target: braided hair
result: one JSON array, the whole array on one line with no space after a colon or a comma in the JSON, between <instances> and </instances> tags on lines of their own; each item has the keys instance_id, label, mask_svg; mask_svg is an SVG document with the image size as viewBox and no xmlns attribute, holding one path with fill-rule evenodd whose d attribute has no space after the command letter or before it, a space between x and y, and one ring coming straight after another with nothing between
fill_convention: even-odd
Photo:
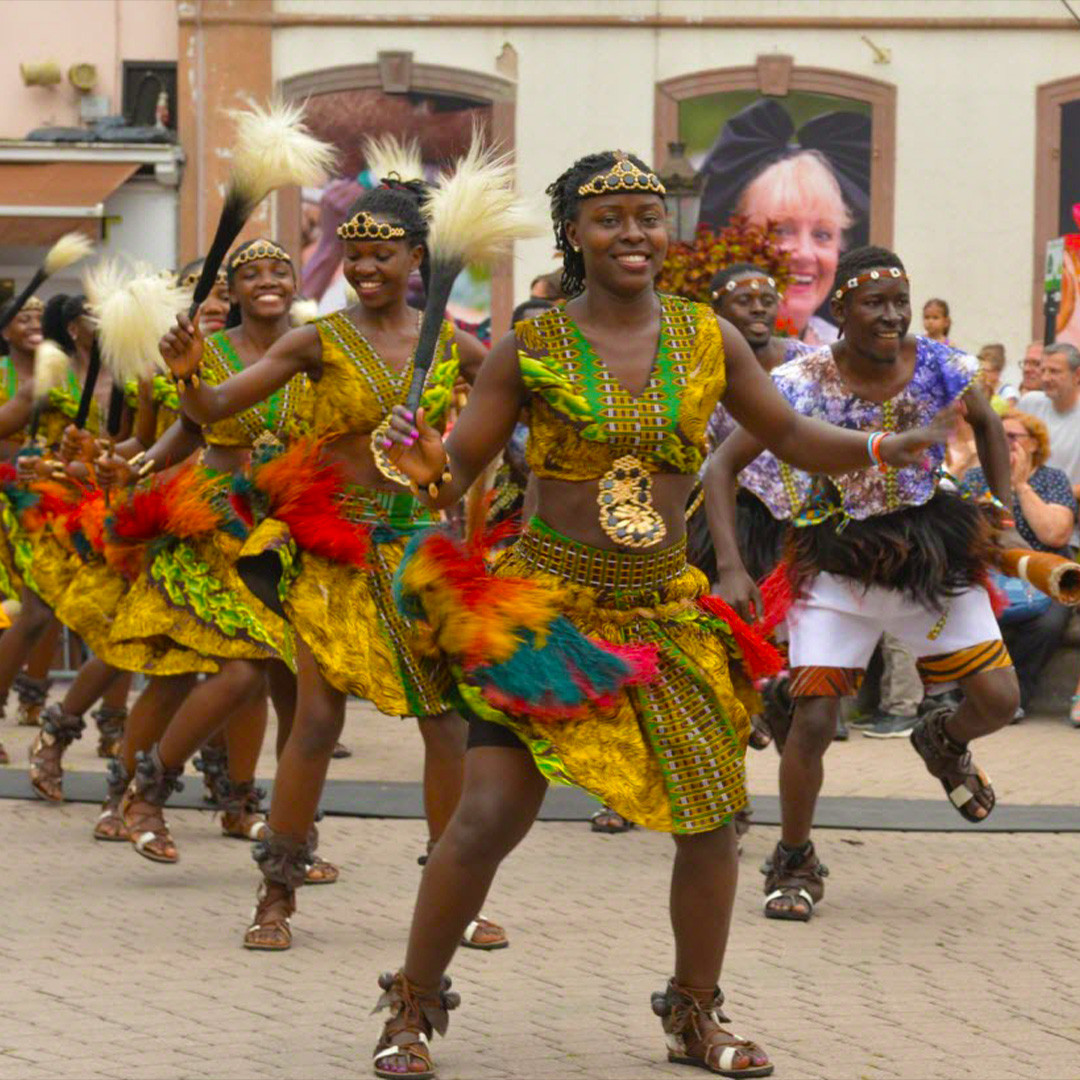
<instances>
[{"instance_id":1,"label":"braided hair","mask_svg":"<svg viewBox=\"0 0 1080 1080\"><path fill-rule=\"evenodd\" d=\"M69 325L86 312L86 296L61 294L53 295L46 303L42 316L42 330L43 336L56 342L70 357L76 353L76 345L68 330Z\"/></svg>"},{"instance_id":2,"label":"braided hair","mask_svg":"<svg viewBox=\"0 0 1080 1080\"><path fill-rule=\"evenodd\" d=\"M883 247L870 245L852 248L840 256L831 292L843 287L847 280L858 276L866 270L885 268L896 268L906 273L905 265L895 253Z\"/></svg>"},{"instance_id":3,"label":"braided hair","mask_svg":"<svg viewBox=\"0 0 1080 1080\"><path fill-rule=\"evenodd\" d=\"M403 181L394 176L381 179L380 186L364 193L355 200L347 212L346 221L365 211L380 220L405 229L404 241L411 247L422 246L424 250L419 270L426 293L430 277L430 253L427 245L428 233L428 223L422 212L422 208L428 197L428 185L422 180Z\"/></svg>"},{"instance_id":4,"label":"braided hair","mask_svg":"<svg viewBox=\"0 0 1080 1080\"><path fill-rule=\"evenodd\" d=\"M574 297L585 289L585 267L582 253L574 249L566 235L566 223L576 219L582 200L591 196L578 195L578 188L600 173L608 170L620 159L615 151L605 151L584 156L577 160L545 190L550 198L551 211L556 247L563 257L562 290L565 296ZM636 155L624 155L643 172L652 172L651 168Z\"/></svg>"}]
</instances>

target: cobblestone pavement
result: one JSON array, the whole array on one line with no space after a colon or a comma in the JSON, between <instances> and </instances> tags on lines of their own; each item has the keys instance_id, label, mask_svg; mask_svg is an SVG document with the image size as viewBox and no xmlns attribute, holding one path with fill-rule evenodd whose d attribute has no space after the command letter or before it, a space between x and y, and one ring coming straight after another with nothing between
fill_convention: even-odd
<instances>
[{"instance_id":1,"label":"cobblestone pavement","mask_svg":"<svg viewBox=\"0 0 1080 1080\"><path fill-rule=\"evenodd\" d=\"M6 905L0 960L0 1078L350 1078L369 1075L369 1053L378 1032L375 977L401 960L424 837L423 823L333 818L324 823L322 850L344 870L339 885L302 892L292 952L254 955L238 947L257 881L245 844L220 838L210 814L183 810L169 816L183 861L167 868L139 859L128 846L91 842L92 806L1 801L0 814ZM809 926L764 921L758 867L777 837L775 829L755 828L746 839L732 939L723 983L735 1029L760 1040L773 1054L779 1078L1080 1077L1080 912L1072 901L1080 835L991 835L822 832L818 841L831 870L826 900ZM443 1080L696 1076L664 1061L663 1042L648 999L669 974L671 946L665 908L671 844L667 838L638 831L619 837L594 836L583 824L541 823L505 865L485 912L508 925L513 947L497 954L461 953L452 968L464 1004L435 1048ZM1074 797L1080 737L1060 722L1034 720L1000 734L980 754L1003 796L1022 802L1065 802ZM826 794L931 798L939 794L904 742L855 739L830 751ZM357 754L331 773L342 778L417 779L420 743L412 728L370 719L353 706L345 739ZM751 755L754 790L775 791L775 754ZM5 724L3 742L19 755L27 734ZM71 762L82 769L94 762L88 738Z\"/></svg>"}]
</instances>

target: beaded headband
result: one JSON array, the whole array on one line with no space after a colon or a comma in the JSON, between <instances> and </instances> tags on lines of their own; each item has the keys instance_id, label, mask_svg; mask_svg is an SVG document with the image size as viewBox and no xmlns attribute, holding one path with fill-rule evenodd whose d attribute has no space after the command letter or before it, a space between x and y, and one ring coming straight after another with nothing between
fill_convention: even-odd
<instances>
[{"instance_id":1,"label":"beaded headband","mask_svg":"<svg viewBox=\"0 0 1080 1080\"><path fill-rule=\"evenodd\" d=\"M230 270L235 270L240 266L247 263L264 259L274 259L284 261L291 264L292 260L286 251L271 241L259 240L247 247L233 257L229 265Z\"/></svg>"},{"instance_id":2,"label":"beaded headband","mask_svg":"<svg viewBox=\"0 0 1080 1080\"><path fill-rule=\"evenodd\" d=\"M598 174L578 188L577 195L582 196L598 195L622 191L626 192L666 194L666 189L656 174L642 170L626 157L623 153L619 152L616 160L609 170Z\"/></svg>"},{"instance_id":3,"label":"beaded headband","mask_svg":"<svg viewBox=\"0 0 1080 1080\"><path fill-rule=\"evenodd\" d=\"M869 281L875 281L884 277L888 278L908 280L906 273L898 267L890 267L866 271L855 277L850 278L840 287L833 292L834 299L842 300L847 293Z\"/></svg>"},{"instance_id":4,"label":"beaded headband","mask_svg":"<svg viewBox=\"0 0 1080 1080\"><path fill-rule=\"evenodd\" d=\"M195 271L185 275L182 279L179 280L179 285L183 288L193 287L198 283L200 276L200 271ZM227 284L227 276L223 268L217 272L215 280L217 284Z\"/></svg>"},{"instance_id":5,"label":"beaded headband","mask_svg":"<svg viewBox=\"0 0 1080 1080\"><path fill-rule=\"evenodd\" d=\"M22 311L39 311L44 309L44 302L34 294L23 304Z\"/></svg>"},{"instance_id":6,"label":"beaded headband","mask_svg":"<svg viewBox=\"0 0 1080 1080\"><path fill-rule=\"evenodd\" d=\"M723 287L723 293L731 293L737 288L745 286L754 291L759 291L765 284L777 291L776 281L773 277L765 275L759 275L749 278L745 277L729 280ZM722 292L718 290L712 292L712 299L719 299Z\"/></svg>"},{"instance_id":7,"label":"beaded headband","mask_svg":"<svg viewBox=\"0 0 1080 1080\"><path fill-rule=\"evenodd\" d=\"M357 240L391 240L405 238L406 230L401 226L377 221L370 213L362 210L349 220L337 228L336 233L339 238Z\"/></svg>"}]
</instances>

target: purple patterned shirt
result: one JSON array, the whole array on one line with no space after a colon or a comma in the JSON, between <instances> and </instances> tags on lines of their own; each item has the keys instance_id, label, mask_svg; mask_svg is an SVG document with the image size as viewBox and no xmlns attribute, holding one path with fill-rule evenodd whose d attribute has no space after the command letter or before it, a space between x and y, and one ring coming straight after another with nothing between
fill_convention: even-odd
<instances>
[{"instance_id":1,"label":"purple patterned shirt","mask_svg":"<svg viewBox=\"0 0 1080 1080\"><path fill-rule=\"evenodd\" d=\"M980 372L978 359L948 345L917 335L915 368L910 382L883 405L855 396L842 381L830 347L820 348L776 368L772 373L775 384L797 413L852 430L898 432L929 424L937 413L963 395ZM944 446L934 446L927 453L929 467L912 466L882 471L870 468L830 478L841 496L840 513L857 520L893 512L904 507L924 505L934 494L937 484L936 471L944 461ZM813 478L781 464L767 451L740 474L740 483L760 497L778 519L794 518L809 496Z\"/></svg>"}]
</instances>

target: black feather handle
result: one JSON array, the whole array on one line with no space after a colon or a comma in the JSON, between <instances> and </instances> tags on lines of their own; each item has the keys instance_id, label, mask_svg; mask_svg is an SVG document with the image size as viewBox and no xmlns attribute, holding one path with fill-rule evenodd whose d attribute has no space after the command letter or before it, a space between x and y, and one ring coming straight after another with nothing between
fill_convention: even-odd
<instances>
[{"instance_id":1,"label":"black feather handle","mask_svg":"<svg viewBox=\"0 0 1080 1080\"><path fill-rule=\"evenodd\" d=\"M452 287L461 267L456 264L437 264L433 267L417 345L414 355L412 379L406 396L405 407L415 415L420 404L427 374L433 362L446 309Z\"/></svg>"},{"instance_id":2,"label":"black feather handle","mask_svg":"<svg viewBox=\"0 0 1080 1080\"><path fill-rule=\"evenodd\" d=\"M101 355L96 336L91 351L87 372L77 412L74 421L75 426L80 429L85 428L94 396L97 381L101 366Z\"/></svg>"},{"instance_id":3,"label":"black feather handle","mask_svg":"<svg viewBox=\"0 0 1080 1080\"><path fill-rule=\"evenodd\" d=\"M213 288L218 274L228 254L230 248L244 226L252 208L243 198L231 189L226 196L213 241L206 257L194 291L192 303L189 309L189 318L193 318L198 308L209 295Z\"/></svg>"},{"instance_id":4,"label":"black feather handle","mask_svg":"<svg viewBox=\"0 0 1080 1080\"><path fill-rule=\"evenodd\" d=\"M46 270L42 267L37 270L27 286L11 303L0 319L0 333L12 322L35 291L47 278Z\"/></svg>"}]
</instances>

